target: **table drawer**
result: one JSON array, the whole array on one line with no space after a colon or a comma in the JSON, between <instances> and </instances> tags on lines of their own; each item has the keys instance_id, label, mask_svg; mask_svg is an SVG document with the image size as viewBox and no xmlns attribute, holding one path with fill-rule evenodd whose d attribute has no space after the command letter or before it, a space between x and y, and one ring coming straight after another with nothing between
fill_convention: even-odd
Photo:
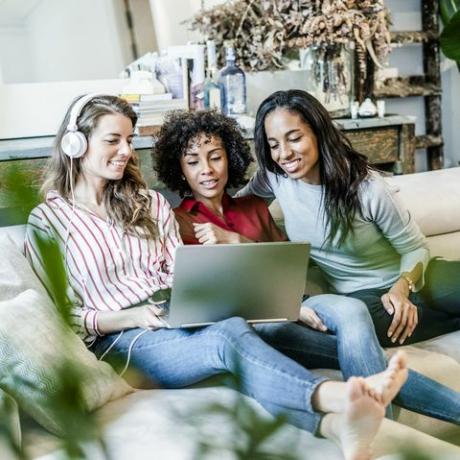
<instances>
[{"instance_id":1,"label":"table drawer","mask_svg":"<svg viewBox=\"0 0 460 460\"><path fill-rule=\"evenodd\" d=\"M344 131L355 149L368 157L371 164L387 163L398 161L399 141L399 131L397 127L381 127L378 129L370 129L348 130Z\"/></svg>"}]
</instances>

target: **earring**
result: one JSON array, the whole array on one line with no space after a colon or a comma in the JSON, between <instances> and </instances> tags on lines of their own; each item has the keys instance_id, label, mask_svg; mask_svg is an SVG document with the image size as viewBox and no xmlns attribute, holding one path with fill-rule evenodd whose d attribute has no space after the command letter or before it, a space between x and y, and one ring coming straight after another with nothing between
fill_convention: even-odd
<instances>
[{"instance_id":1,"label":"earring","mask_svg":"<svg viewBox=\"0 0 460 460\"><path fill-rule=\"evenodd\" d=\"M181 175L181 178L184 182L186 179L184 175Z\"/></svg>"}]
</instances>

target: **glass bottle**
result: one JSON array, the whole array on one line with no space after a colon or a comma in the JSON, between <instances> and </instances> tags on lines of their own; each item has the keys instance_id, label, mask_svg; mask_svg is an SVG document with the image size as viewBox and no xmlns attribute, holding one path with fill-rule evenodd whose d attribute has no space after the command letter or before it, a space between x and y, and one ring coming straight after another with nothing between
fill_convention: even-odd
<instances>
[{"instance_id":1,"label":"glass bottle","mask_svg":"<svg viewBox=\"0 0 460 460\"><path fill-rule=\"evenodd\" d=\"M350 106L354 98L354 77L353 58L354 60L353 48L340 44L334 44L330 45L322 45L312 46L306 49L300 50L300 54L301 68L307 72L306 85L305 89L323 104L329 112L332 117L337 118L350 116Z\"/></svg>"},{"instance_id":2,"label":"glass bottle","mask_svg":"<svg viewBox=\"0 0 460 460\"><path fill-rule=\"evenodd\" d=\"M206 77L204 85L204 105L205 109L214 109L221 112L221 88L218 83L218 77L215 42L212 39L207 42L207 68Z\"/></svg>"},{"instance_id":3,"label":"glass bottle","mask_svg":"<svg viewBox=\"0 0 460 460\"><path fill-rule=\"evenodd\" d=\"M221 87L221 91L222 110L224 114L231 116L237 116L246 113L247 109L246 94L246 79L245 74L241 68L236 65L235 60L235 52L233 47L226 47L226 66L221 70L219 78L219 86Z\"/></svg>"}]
</instances>

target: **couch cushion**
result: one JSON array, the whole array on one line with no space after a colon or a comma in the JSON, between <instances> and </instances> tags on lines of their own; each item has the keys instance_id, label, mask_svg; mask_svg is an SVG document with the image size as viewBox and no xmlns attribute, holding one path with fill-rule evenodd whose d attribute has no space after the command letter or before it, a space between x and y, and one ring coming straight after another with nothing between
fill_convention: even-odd
<instances>
[{"instance_id":1,"label":"couch cushion","mask_svg":"<svg viewBox=\"0 0 460 460\"><path fill-rule=\"evenodd\" d=\"M0 227L0 238L7 235L12 239L19 248L22 248L24 244L25 233L26 229L26 225L13 225L15 226Z\"/></svg>"},{"instance_id":2,"label":"couch cushion","mask_svg":"<svg viewBox=\"0 0 460 460\"><path fill-rule=\"evenodd\" d=\"M416 347L424 350L446 355L453 359L460 365L460 331L450 333L428 340L421 342L416 344ZM460 391L460 370L458 370L457 377L457 381L459 382L459 386L456 390Z\"/></svg>"},{"instance_id":3,"label":"couch cushion","mask_svg":"<svg viewBox=\"0 0 460 460\"><path fill-rule=\"evenodd\" d=\"M104 427L104 437L112 460L149 460L153 459L157 460L228 459L236 457L230 454L225 448L242 442L246 439L228 414L235 412L235 402L243 400L264 420L271 416L254 400L242 396L230 389L213 387L211 388L175 390L140 390L119 400L111 402L98 411L99 419ZM263 448L271 455L266 457L276 459L282 454L292 453L295 459L324 460L338 460L343 458L336 446L328 440L316 438L311 434L286 424ZM376 456L395 453L401 446L417 448L426 453L432 452L438 460L445 454L451 454L453 459L460 455L460 449L403 425L385 419L374 443L374 449ZM221 447L221 449L200 455L197 450L199 439ZM58 455L52 454L39 460L60 460ZM94 456L88 457L97 460L105 457Z\"/></svg>"},{"instance_id":4,"label":"couch cushion","mask_svg":"<svg viewBox=\"0 0 460 460\"><path fill-rule=\"evenodd\" d=\"M18 458L15 454L14 450L21 445L21 438L19 414L18 407L16 401L0 389L0 444L1 460L13 460Z\"/></svg>"},{"instance_id":5,"label":"couch cushion","mask_svg":"<svg viewBox=\"0 0 460 460\"><path fill-rule=\"evenodd\" d=\"M411 213L426 236L455 232L460 230L460 167L385 178L387 182L398 188L400 197L405 205L409 208Z\"/></svg>"},{"instance_id":6,"label":"couch cushion","mask_svg":"<svg viewBox=\"0 0 460 460\"><path fill-rule=\"evenodd\" d=\"M133 391L112 369L108 364L98 361L92 353L87 350L84 344L61 320L50 298L17 246L8 237L2 236L0 240L0 252L2 256L2 262L0 266L0 387L13 396L21 407L46 428L59 433L59 427L55 422L55 413L48 403L59 393L59 382L56 376L65 358L70 366L81 371L82 378L83 400L86 409L93 410L112 400Z\"/></svg>"},{"instance_id":7,"label":"couch cushion","mask_svg":"<svg viewBox=\"0 0 460 460\"><path fill-rule=\"evenodd\" d=\"M428 246L429 247L431 256L438 256L453 260L460 260L460 231L449 233L444 234L431 236L427 238Z\"/></svg>"}]
</instances>

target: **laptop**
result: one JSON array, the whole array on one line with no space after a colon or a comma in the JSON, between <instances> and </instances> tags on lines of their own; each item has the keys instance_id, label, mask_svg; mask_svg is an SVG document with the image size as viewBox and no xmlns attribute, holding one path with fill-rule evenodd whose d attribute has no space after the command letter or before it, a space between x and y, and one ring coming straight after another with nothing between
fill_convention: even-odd
<instances>
[{"instance_id":1,"label":"laptop","mask_svg":"<svg viewBox=\"0 0 460 460\"><path fill-rule=\"evenodd\" d=\"M234 316L244 317L249 323L292 321L297 320L304 291L307 271L310 247L309 243L287 242L201 245L192 245L180 246L176 252L173 284L167 321L169 327L195 327L207 325Z\"/></svg>"}]
</instances>

